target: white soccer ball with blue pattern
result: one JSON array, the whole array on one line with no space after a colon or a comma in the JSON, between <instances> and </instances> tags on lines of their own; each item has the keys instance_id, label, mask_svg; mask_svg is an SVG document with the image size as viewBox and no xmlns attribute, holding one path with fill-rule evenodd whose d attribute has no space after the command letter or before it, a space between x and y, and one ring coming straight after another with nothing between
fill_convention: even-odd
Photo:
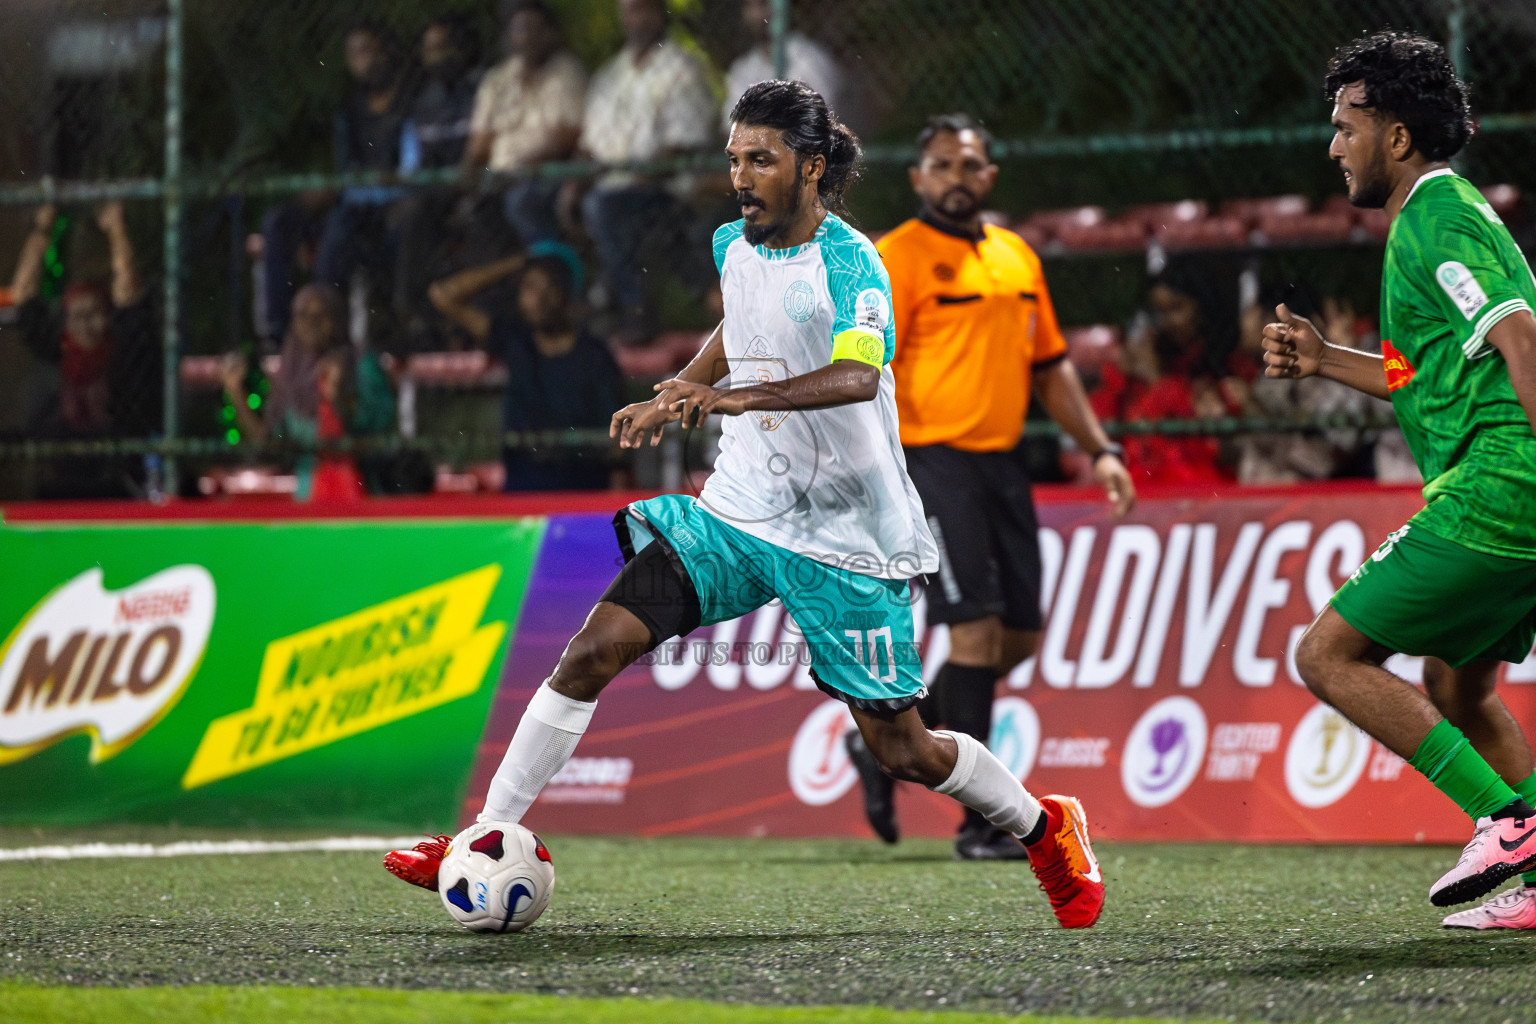
<instances>
[{"instance_id":1,"label":"white soccer ball with blue pattern","mask_svg":"<svg viewBox=\"0 0 1536 1024\"><path fill-rule=\"evenodd\" d=\"M463 926L476 932L518 932L530 926L548 907L556 877L548 850L534 833L515 823L483 822L471 826L454 837L439 868L439 894L448 913Z\"/></svg>"}]
</instances>

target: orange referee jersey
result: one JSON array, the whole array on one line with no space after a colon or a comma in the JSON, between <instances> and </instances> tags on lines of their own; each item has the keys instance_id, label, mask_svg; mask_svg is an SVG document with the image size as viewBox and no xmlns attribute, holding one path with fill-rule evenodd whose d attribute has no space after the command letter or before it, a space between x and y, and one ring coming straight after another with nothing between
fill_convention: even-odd
<instances>
[{"instance_id":1,"label":"orange referee jersey","mask_svg":"<svg viewBox=\"0 0 1536 1024\"><path fill-rule=\"evenodd\" d=\"M1038 257L1018 234L986 224L980 241L958 236L913 218L886 234L877 245L891 279L896 345L893 369L901 442L907 446L942 444L968 451L999 451L1014 448L1022 435L1034 366L1061 358L1066 352Z\"/></svg>"}]
</instances>

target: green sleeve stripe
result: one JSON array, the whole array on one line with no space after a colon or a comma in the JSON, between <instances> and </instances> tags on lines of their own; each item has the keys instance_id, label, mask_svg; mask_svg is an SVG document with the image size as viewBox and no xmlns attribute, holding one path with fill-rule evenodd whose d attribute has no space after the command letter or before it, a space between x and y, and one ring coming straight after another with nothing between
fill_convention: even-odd
<instances>
[{"instance_id":1,"label":"green sleeve stripe","mask_svg":"<svg viewBox=\"0 0 1536 1024\"><path fill-rule=\"evenodd\" d=\"M858 361L878 368L882 367L885 346L884 339L870 331L859 329L848 329L835 336L831 354L831 362L846 359Z\"/></svg>"},{"instance_id":2,"label":"green sleeve stripe","mask_svg":"<svg viewBox=\"0 0 1536 1024\"><path fill-rule=\"evenodd\" d=\"M1469 360L1488 354L1488 351L1478 351L1483 348L1492 349L1486 342L1486 336L1490 329L1505 317L1521 310L1530 311L1531 307L1522 299L1514 298L1499 304L1486 312L1479 320L1474 332L1462 346L1464 354Z\"/></svg>"}]
</instances>

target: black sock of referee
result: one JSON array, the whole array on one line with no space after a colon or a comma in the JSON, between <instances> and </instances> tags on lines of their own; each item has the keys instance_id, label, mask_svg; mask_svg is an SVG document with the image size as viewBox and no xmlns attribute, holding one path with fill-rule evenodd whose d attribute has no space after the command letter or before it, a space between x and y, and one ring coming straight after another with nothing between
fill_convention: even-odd
<instances>
[{"instance_id":1,"label":"black sock of referee","mask_svg":"<svg viewBox=\"0 0 1536 1024\"><path fill-rule=\"evenodd\" d=\"M997 674L994 668L962 665L947 661L941 668L935 680L933 689L938 704L939 716L947 729L968 735L986 746L990 738L993 696ZM993 827L980 813L966 807L960 831L974 833Z\"/></svg>"}]
</instances>

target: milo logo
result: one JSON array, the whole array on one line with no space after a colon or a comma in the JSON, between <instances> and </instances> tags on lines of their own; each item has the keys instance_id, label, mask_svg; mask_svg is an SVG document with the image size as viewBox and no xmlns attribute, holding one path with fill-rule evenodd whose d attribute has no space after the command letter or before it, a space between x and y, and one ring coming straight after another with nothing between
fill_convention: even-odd
<instances>
[{"instance_id":1,"label":"milo logo","mask_svg":"<svg viewBox=\"0 0 1536 1024\"><path fill-rule=\"evenodd\" d=\"M205 652L215 612L215 587L211 575L202 566L182 565L165 570L116 592L104 590L102 568L90 568L51 593L18 625L0 652L0 763L22 759L76 732L92 735L90 762L97 763L118 754L161 718L180 697Z\"/></svg>"}]
</instances>

